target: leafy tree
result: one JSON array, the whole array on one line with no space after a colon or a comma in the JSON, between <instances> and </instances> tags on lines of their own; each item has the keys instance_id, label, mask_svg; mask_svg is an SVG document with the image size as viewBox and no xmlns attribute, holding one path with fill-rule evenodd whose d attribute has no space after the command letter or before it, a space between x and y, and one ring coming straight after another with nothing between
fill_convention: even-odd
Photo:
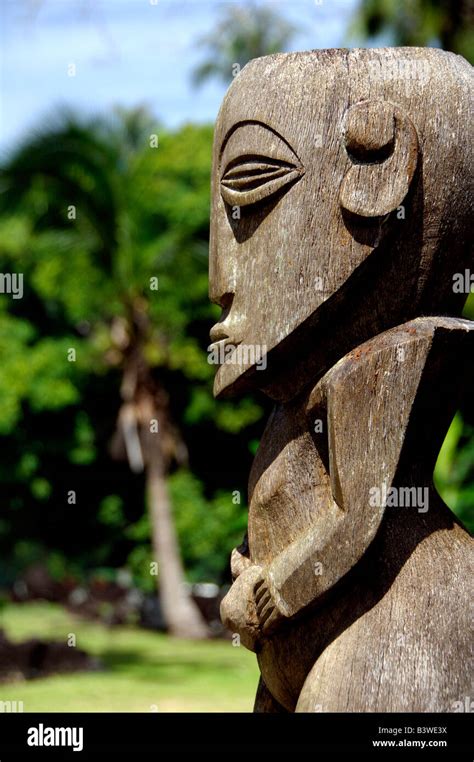
<instances>
[{"instance_id":1,"label":"leafy tree","mask_svg":"<svg viewBox=\"0 0 474 762\"><path fill-rule=\"evenodd\" d=\"M198 46L205 50L205 59L194 71L194 80L198 85L210 78L215 77L227 84L232 75L238 72L249 60L262 56L284 51L289 45L296 32L297 28L277 13L269 6L250 3L243 6L230 5L223 7L218 23L213 31L198 41Z\"/></svg>"},{"instance_id":2,"label":"leafy tree","mask_svg":"<svg viewBox=\"0 0 474 762\"><path fill-rule=\"evenodd\" d=\"M25 299L1 304L0 335L9 364L1 375L7 402L2 412L4 433L11 433L25 411L49 411L80 402L80 386L92 371L100 377L115 371L120 402L111 450L116 458L126 457L133 471L145 473L154 555L158 561L161 604L171 633L198 638L207 633L193 602L184 592L184 576L172 515L167 479L170 469L187 462L187 448L172 411L176 376L187 379L186 412L195 421L214 416L214 402L208 397L213 370L208 364L201 337L203 324L207 333L214 311L207 300L207 250L210 129L188 127L173 135L157 129L146 113L141 110L87 123L70 114L64 115L57 125L32 137L11 156L1 175L1 223L5 230L2 258L25 276ZM82 411L78 411L74 449L77 458L87 457L94 422ZM120 524L120 502L104 498L100 514L106 522ZM243 401L238 428L257 420L262 413L257 405ZM36 481L37 496L47 500L50 481ZM76 361L67 362L72 348Z\"/></svg>"}]
</instances>

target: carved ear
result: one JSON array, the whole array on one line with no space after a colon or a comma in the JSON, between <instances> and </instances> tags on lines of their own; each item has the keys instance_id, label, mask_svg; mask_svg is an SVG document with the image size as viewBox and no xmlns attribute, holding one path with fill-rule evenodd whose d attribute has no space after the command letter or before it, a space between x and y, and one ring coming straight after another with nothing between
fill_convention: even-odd
<instances>
[{"instance_id":1,"label":"carved ear","mask_svg":"<svg viewBox=\"0 0 474 762\"><path fill-rule=\"evenodd\" d=\"M353 165L345 176L340 190L340 202L342 207L356 215L368 218L383 217L396 209L400 205L407 194L416 169L418 154L418 140L415 128L409 117L396 106L388 102L380 100L366 100L358 103L348 109L345 116L344 133L345 147Z\"/></svg>"}]
</instances>

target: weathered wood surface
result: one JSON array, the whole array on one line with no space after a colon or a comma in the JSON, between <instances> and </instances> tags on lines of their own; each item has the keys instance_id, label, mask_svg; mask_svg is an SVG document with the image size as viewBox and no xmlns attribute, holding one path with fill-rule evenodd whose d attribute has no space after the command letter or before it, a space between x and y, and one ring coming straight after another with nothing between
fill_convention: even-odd
<instances>
[{"instance_id":1,"label":"weathered wood surface","mask_svg":"<svg viewBox=\"0 0 474 762\"><path fill-rule=\"evenodd\" d=\"M255 711L453 711L472 691L469 656L473 553L471 540L431 485L434 463L461 395L472 391L474 378L474 323L459 318L466 295L453 290L453 277L473 265L469 226L472 213L469 122L471 69L461 57L431 49L351 50L334 50L272 56L251 62L239 75L226 96L216 126L212 200L210 296L223 307L222 320L210 331L213 347L227 350L214 382L218 397L258 387L276 401L250 474L248 537L230 559L234 582L221 607L223 622L257 655L262 676Z\"/></svg>"}]
</instances>

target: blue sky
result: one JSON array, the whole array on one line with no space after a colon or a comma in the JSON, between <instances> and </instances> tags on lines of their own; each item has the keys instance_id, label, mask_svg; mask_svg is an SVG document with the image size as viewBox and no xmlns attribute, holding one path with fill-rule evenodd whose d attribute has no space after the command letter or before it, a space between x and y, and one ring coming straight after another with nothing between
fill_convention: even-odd
<instances>
[{"instance_id":1,"label":"blue sky","mask_svg":"<svg viewBox=\"0 0 474 762\"><path fill-rule=\"evenodd\" d=\"M86 113L105 111L116 105L133 106L146 104L165 125L176 126L186 121L213 121L226 87L215 81L197 89L191 84L191 72L204 55L196 46L197 39L213 29L224 4L221 0L155 0L118 0L2 0L0 107L0 148L7 149L42 122L46 127L57 106L66 104ZM346 40L347 27L358 0L292 0L266 0L301 28L292 45L292 50L343 46ZM68 66L73 62L76 67L76 77L68 76Z\"/></svg>"}]
</instances>

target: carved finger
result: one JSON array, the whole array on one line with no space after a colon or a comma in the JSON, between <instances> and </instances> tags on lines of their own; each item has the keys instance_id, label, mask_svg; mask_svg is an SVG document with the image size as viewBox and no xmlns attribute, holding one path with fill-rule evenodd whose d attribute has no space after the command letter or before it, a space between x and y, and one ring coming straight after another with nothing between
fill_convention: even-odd
<instances>
[{"instance_id":1,"label":"carved finger","mask_svg":"<svg viewBox=\"0 0 474 762\"><path fill-rule=\"evenodd\" d=\"M268 598L266 597L271 595L270 594L267 587L265 586L259 590L255 595L255 599L257 606L263 598Z\"/></svg>"},{"instance_id":2,"label":"carved finger","mask_svg":"<svg viewBox=\"0 0 474 762\"><path fill-rule=\"evenodd\" d=\"M260 624L263 626L267 621L275 609L275 606L272 600L269 600L265 606L259 614Z\"/></svg>"},{"instance_id":3,"label":"carved finger","mask_svg":"<svg viewBox=\"0 0 474 762\"><path fill-rule=\"evenodd\" d=\"M264 609L266 605L271 599L271 598L270 594L268 594L262 598L256 605L257 611L260 614L263 609Z\"/></svg>"}]
</instances>

